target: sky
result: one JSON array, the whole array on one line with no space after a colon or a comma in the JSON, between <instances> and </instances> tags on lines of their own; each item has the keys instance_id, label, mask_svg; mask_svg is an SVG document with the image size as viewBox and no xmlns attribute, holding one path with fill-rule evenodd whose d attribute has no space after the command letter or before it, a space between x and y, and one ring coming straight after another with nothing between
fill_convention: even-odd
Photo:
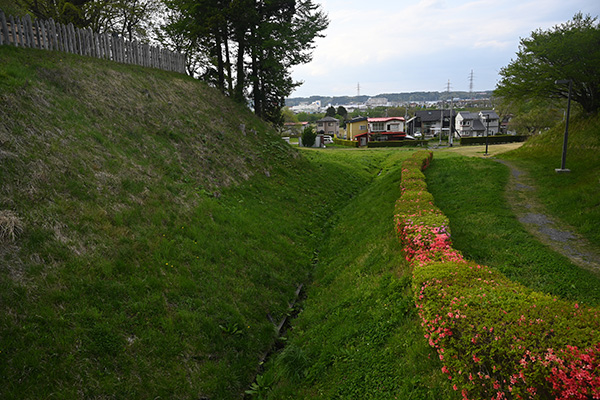
<instances>
[{"instance_id":1,"label":"sky","mask_svg":"<svg viewBox=\"0 0 600 400\"><path fill-rule=\"evenodd\" d=\"M449 81L451 91L469 91L471 71L473 76L473 92L493 90L500 78L499 71L516 58L521 38L527 38L537 29L546 30L572 19L577 12L600 17L600 0L315 0L331 20L324 37L316 39L312 62L294 67L292 74L293 79L304 82L289 97L308 97L312 95L335 96L374 95L388 93L447 90Z\"/></svg>"}]
</instances>

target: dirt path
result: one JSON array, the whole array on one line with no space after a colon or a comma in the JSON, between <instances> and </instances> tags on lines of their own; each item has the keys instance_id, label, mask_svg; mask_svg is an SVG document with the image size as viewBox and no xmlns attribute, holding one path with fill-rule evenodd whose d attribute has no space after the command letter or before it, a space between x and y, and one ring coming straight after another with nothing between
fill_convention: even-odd
<instances>
[{"instance_id":1,"label":"dirt path","mask_svg":"<svg viewBox=\"0 0 600 400\"><path fill-rule=\"evenodd\" d=\"M510 179L506 191L506 197L515 214L527 230L542 242L569 258L573 263L600 275L600 253L583 238L575 233L574 229L548 215L543 205L538 202L535 193L536 189L532 180L527 173L508 161L495 159L495 160L509 167L511 172Z\"/></svg>"}]
</instances>

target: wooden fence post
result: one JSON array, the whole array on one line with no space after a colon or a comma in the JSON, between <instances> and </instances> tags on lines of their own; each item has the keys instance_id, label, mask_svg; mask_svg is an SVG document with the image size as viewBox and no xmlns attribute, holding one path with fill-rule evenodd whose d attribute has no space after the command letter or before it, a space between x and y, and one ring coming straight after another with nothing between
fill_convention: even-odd
<instances>
[{"instance_id":1,"label":"wooden fence post","mask_svg":"<svg viewBox=\"0 0 600 400\"><path fill-rule=\"evenodd\" d=\"M97 34L90 28L83 29L75 28L71 22L67 25L57 23L51 18L45 21L35 19L33 22L29 14L22 18L5 15L0 9L0 45L9 45L59 51L98 58L102 58L118 62L178 72L186 74L186 58L184 54L133 40L131 41L115 34Z\"/></svg>"},{"instance_id":2,"label":"wooden fence post","mask_svg":"<svg viewBox=\"0 0 600 400\"><path fill-rule=\"evenodd\" d=\"M42 49L48 50L48 43L49 39L48 37L46 25L44 21L36 21L38 22L38 26L40 30L41 41L42 45Z\"/></svg>"},{"instance_id":3,"label":"wooden fence post","mask_svg":"<svg viewBox=\"0 0 600 400\"><path fill-rule=\"evenodd\" d=\"M56 37L55 24L52 18L50 18L48 22L49 45L50 50L56 50Z\"/></svg>"},{"instance_id":4,"label":"wooden fence post","mask_svg":"<svg viewBox=\"0 0 600 400\"><path fill-rule=\"evenodd\" d=\"M95 37L95 38L98 48L98 58L104 58L103 39L101 34L94 33Z\"/></svg>"},{"instance_id":5,"label":"wooden fence post","mask_svg":"<svg viewBox=\"0 0 600 400\"><path fill-rule=\"evenodd\" d=\"M24 48L23 39L21 35L22 30L21 25L21 21L20 17L16 17L15 19L14 17L14 31L16 39L15 43L18 43L18 47L19 46Z\"/></svg>"},{"instance_id":6,"label":"wooden fence post","mask_svg":"<svg viewBox=\"0 0 600 400\"><path fill-rule=\"evenodd\" d=\"M65 51L65 47L64 34L63 25L59 23L56 24L57 34L57 40L58 46L57 50L61 51Z\"/></svg>"},{"instance_id":7,"label":"wooden fence post","mask_svg":"<svg viewBox=\"0 0 600 400\"><path fill-rule=\"evenodd\" d=\"M56 34L56 49L54 50L61 51L62 51L62 39L61 24L57 22L55 22L54 26Z\"/></svg>"},{"instance_id":8,"label":"wooden fence post","mask_svg":"<svg viewBox=\"0 0 600 400\"><path fill-rule=\"evenodd\" d=\"M72 23L70 23L65 27L66 35L68 52L73 54L77 53L74 45L74 38L73 27Z\"/></svg>"},{"instance_id":9,"label":"wooden fence post","mask_svg":"<svg viewBox=\"0 0 600 400\"><path fill-rule=\"evenodd\" d=\"M42 34L39 22L37 18L33 24L35 39L37 46L38 49L43 49L44 47L43 48Z\"/></svg>"},{"instance_id":10,"label":"wooden fence post","mask_svg":"<svg viewBox=\"0 0 600 400\"><path fill-rule=\"evenodd\" d=\"M111 57L111 51L110 44L111 46L110 37L107 33L105 33L102 35L102 39L104 43L104 58L109 60L113 59Z\"/></svg>"},{"instance_id":11,"label":"wooden fence post","mask_svg":"<svg viewBox=\"0 0 600 400\"><path fill-rule=\"evenodd\" d=\"M92 57L96 57L94 36L91 30L91 28L87 28L85 31L86 33L86 37L88 42L88 46L89 46L87 55Z\"/></svg>"},{"instance_id":12,"label":"wooden fence post","mask_svg":"<svg viewBox=\"0 0 600 400\"><path fill-rule=\"evenodd\" d=\"M18 25L21 42L22 46L26 48L30 47L29 42L29 37L28 37L26 25L25 18L19 18L19 23Z\"/></svg>"},{"instance_id":13,"label":"wooden fence post","mask_svg":"<svg viewBox=\"0 0 600 400\"><path fill-rule=\"evenodd\" d=\"M8 38L5 15L3 11L1 9L0 12L0 45L7 44L11 43L10 42Z\"/></svg>"},{"instance_id":14,"label":"wooden fence post","mask_svg":"<svg viewBox=\"0 0 600 400\"><path fill-rule=\"evenodd\" d=\"M61 28L63 44L63 52L67 52L66 53L70 52L69 42L68 35L68 30L66 25L62 24L61 23Z\"/></svg>"},{"instance_id":15,"label":"wooden fence post","mask_svg":"<svg viewBox=\"0 0 600 400\"><path fill-rule=\"evenodd\" d=\"M79 28L75 28L75 34L76 42L77 54L80 55L84 55L84 51L82 39L82 30Z\"/></svg>"},{"instance_id":16,"label":"wooden fence post","mask_svg":"<svg viewBox=\"0 0 600 400\"><path fill-rule=\"evenodd\" d=\"M11 16L13 15L9 16L9 20L11 27L10 29L11 31L12 42L14 46L18 46L19 45L18 43L15 28L16 30L15 22L13 16Z\"/></svg>"},{"instance_id":17,"label":"wooden fence post","mask_svg":"<svg viewBox=\"0 0 600 400\"><path fill-rule=\"evenodd\" d=\"M35 48L37 48L34 36L32 22L31 18L29 14L26 14L24 18L23 25L24 23L24 32L27 37L27 39L28 47Z\"/></svg>"}]
</instances>

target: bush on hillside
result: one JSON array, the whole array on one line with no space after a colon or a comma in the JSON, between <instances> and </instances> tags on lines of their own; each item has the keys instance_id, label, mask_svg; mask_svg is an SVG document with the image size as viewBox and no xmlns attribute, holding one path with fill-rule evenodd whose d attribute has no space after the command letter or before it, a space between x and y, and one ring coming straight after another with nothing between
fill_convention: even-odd
<instances>
[{"instance_id":1,"label":"bush on hillside","mask_svg":"<svg viewBox=\"0 0 600 400\"><path fill-rule=\"evenodd\" d=\"M369 148L392 147L417 147L415 146L427 147L429 141L425 140L400 140L398 141L372 141L368 142L367 147Z\"/></svg>"},{"instance_id":2,"label":"bush on hillside","mask_svg":"<svg viewBox=\"0 0 600 400\"><path fill-rule=\"evenodd\" d=\"M406 257L412 264L415 301L429 344L437 350L440 359L444 364L442 370L453 383L453 389L461 391L464 399L473 398L515 399L522 398L537 399L600 398L600 310L591 308L584 309L576 304L533 291L513 282L493 269L465 260L459 252L452 248L447 218L433 203L433 198L417 181L431 158L431 153L418 152L403 164L402 195L397 204L396 225Z\"/></svg>"},{"instance_id":3,"label":"bush on hillside","mask_svg":"<svg viewBox=\"0 0 600 400\"><path fill-rule=\"evenodd\" d=\"M340 139L335 137L334 136L333 140L336 145L341 145L347 147L359 147L359 142L357 141Z\"/></svg>"},{"instance_id":4,"label":"bush on hillside","mask_svg":"<svg viewBox=\"0 0 600 400\"><path fill-rule=\"evenodd\" d=\"M460 145L478 145L485 144L487 139L487 141L490 144L508 143L519 142L524 142L528 136L514 135L493 135L486 138L485 136L481 137L464 137L460 139Z\"/></svg>"}]
</instances>

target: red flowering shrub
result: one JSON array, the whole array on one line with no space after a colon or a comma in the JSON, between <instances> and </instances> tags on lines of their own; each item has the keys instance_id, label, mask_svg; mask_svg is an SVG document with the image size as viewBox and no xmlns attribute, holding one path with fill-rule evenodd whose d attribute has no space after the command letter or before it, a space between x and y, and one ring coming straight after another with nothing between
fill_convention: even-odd
<instances>
[{"instance_id":1,"label":"red flowering shrub","mask_svg":"<svg viewBox=\"0 0 600 400\"><path fill-rule=\"evenodd\" d=\"M554 359L558 365L551 370L552 375L548 378L557 394L557 399L600 399L600 377L598 373L600 369L600 344L596 344L596 346L587 351L580 352L577 347L567 346L567 349L561 352L561 359L553 355Z\"/></svg>"},{"instance_id":2,"label":"red flowering shrub","mask_svg":"<svg viewBox=\"0 0 600 400\"><path fill-rule=\"evenodd\" d=\"M429 344L437 350L439 357L444 363L442 370L452 382L454 390L460 390L464 398L523 399L600 399L600 313L598 309L584 309L575 304L532 291L512 281L493 269L467 261L452 247L447 219L433 203L433 198L417 180L425 178L420 169L429 163L431 153L419 152L403 164L402 195L397 203L396 216L397 231L407 259L413 265L413 286L415 301Z\"/></svg>"}]
</instances>

